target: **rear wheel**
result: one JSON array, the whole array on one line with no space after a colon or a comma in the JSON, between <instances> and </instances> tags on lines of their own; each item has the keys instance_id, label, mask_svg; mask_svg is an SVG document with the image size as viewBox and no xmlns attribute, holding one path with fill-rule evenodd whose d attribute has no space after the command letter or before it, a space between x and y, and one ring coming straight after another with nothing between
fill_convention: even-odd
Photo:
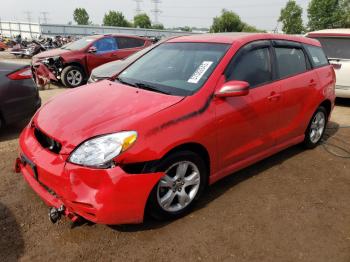
<instances>
[{"instance_id":1,"label":"rear wheel","mask_svg":"<svg viewBox=\"0 0 350 262\"><path fill-rule=\"evenodd\" d=\"M316 147L317 145L321 140L324 134L326 128L327 120L327 112L325 108L321 106L317 109L312 118L307 129L305 134L304 145L307 148L311 149Z\"/></svg>"},{"instance_id":2,"label":"rear wheel","mask_svg":"<svg viewBox=\"0 0 350 262\"><path fill-rule=\"evenodd\" d=\"M190 151L181 151L172 154L164 158L158 165L153 167L153 172L163 172L166 174L153 189L149 199L147 209L151 216L160 220L175 218L187 213L203 192L207 182L207 173L206 166L202 158L196 154Z\"/></svg>"},{"instance_id":3,"label":"rear wheel","mask_svg":"<svg viewBox=\"0 0 350 262\"><path fill-rule=\"evenodd\" d=\"M76 87L83 85L85 81L85 75L83 71L80 67L76 66L67 66L62 70L61 77L62 83L67 87L73 88Z\"/></svg>"}]
</instances>

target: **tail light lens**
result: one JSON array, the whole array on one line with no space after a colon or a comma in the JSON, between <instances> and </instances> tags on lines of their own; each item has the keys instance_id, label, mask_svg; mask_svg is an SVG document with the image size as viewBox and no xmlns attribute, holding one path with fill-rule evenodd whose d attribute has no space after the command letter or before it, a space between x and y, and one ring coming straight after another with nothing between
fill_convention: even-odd
<instances>
[{"instance_id":1,"label":"tail light lens","mask_svg":"<svg viewBox=\"0 0 350 262\"><path fill-rule=\"evenodd\" d=\"M12 80L19 80L28 79L32 78L32 72L30 67L26 67L12 73L6 76Z\"/></svg>"},{"instance_id":2,"label":"tail light lens","mask_svg":"<svg viewBox=\"0 0 350 262\"><path fill-rule=\"evenodd\" d=\"M335 70L337 70L341 69L342 65L342 64L335 63L331 63L331 64Z\"/></svg>"}]
</instances>

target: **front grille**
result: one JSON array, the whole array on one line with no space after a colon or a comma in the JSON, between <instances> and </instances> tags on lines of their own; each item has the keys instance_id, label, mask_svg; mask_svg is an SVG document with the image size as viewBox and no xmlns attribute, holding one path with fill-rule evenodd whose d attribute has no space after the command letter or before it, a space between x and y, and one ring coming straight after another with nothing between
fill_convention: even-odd
<instances>
[{"instance_id":1,"label":"front grille","mask_svg":"<svg viewBox=\"0 0 350 262\"><path fill-rule=\"evenodd\" d=\"M61 144L58 142L49 137L37 128L34 129L34 134L36 138L42 147L47 149L52 152L57 154L60 152L61 148Z\"/></svg>"}]
</instances>

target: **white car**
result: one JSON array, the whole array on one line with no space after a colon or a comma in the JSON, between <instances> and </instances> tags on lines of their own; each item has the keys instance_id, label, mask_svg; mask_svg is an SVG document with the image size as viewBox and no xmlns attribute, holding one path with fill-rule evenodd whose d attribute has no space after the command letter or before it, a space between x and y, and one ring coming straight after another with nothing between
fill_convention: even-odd
<instances>
[{"instance_id":1,"label":"white car","mask_svg":"<svg viewBox=\"0 0 350 262\"><path fill-rule=\"evenodd\" d=\"M328 29L324 30L310 32L305 36L316 39L320 41L325 52L330 62L333 66L335 70L336 74L336 96L344 98L350 98L350 29Z\"/></svg>"}]
</instances>

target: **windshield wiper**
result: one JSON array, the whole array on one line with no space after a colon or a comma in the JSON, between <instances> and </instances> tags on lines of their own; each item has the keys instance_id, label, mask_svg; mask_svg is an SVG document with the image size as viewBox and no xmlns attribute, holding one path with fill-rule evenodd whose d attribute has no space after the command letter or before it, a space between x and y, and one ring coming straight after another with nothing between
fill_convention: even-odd
<instances>
[{"instance_id":1,"label":"windshield wiper","mask_svg":"<svg viewBox=\"0 0 350 262\"><path fill-rule=\"evenodd\" d=\"M134 87L138 87L134 84L121 79L120 77L117 77L116 80L121 83L127 85Z\"/></svg>"},{"instance_id":2,"label":"windshield wiper","mask_svg":"<svg viewBox=\"0 0 350 262\"><path fill-rule=\"evenodd\" d=\"M158 92L164 94L169 94L168 92L161 90L158 89L150 85L143 83L134 83L135 86L140 88L143 89L147 90L152 91Z\"/></svg>"}]
</instances>

